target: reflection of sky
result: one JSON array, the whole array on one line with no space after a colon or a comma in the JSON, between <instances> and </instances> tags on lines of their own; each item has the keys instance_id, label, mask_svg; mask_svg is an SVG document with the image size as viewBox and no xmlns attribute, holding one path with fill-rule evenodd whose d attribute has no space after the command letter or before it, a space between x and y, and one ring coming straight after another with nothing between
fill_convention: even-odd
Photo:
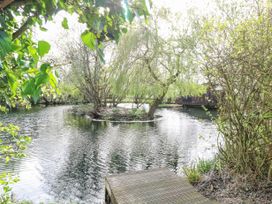
<instances>
[{"instance_id":1,"label":"reflection of sky","mask_svg":"<svg viewBox=\"0 0 272 204\"><path fill-rule=\"evenodd\" d=\"M55 200L60 202L73 201L81 203L101 203L104 197L104 176L108 174L117 173L132 170L137 170L161 167L167 167L174 170L179 173L182 166L196 160L198 158L210 158L216 149L209 150L205 149L216 142L216 133L214 125L209 120L201 120L197 117L177 110L169 109L160 109L157 113L163 116L163 119L154 123L121 124L115 123L92 123L88 120L72 117L63 113L68 107L62 106L60 107L51 107L27 114L14 114L5 119L21 124L24 130L33 136L33 141L27 152L28 157L17 162L10 168L15 168L15 171L19 173L21 180L14 188L14 192L19 199L29 199L36 202L50 200ZM201 134L206 140L198 138Z\"/></svg>"}]
</instances>

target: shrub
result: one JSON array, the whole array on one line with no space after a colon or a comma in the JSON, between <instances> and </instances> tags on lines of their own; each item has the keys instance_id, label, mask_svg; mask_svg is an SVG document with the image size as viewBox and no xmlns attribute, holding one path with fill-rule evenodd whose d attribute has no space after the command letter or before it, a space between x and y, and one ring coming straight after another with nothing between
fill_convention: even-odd
<instances>
[{"instance_id":1,"label":"shrub","mask_svg":"<svg viewBox=\"0 0 272 204\"><path fill-rule=\"evenodd\" d=\"M204 67L211 86L217 96L219 109L218 119L216 121L218 129L224 141L219 146L219 156L223 165L233 173L253 179L272 180L272 94L271 90L272 62L272 55L271 51L272 43L272 29L270 8L267 8L261 13L255 16L251 16L234 24L232 21L212 22L205 24L205 39L203 43L203 49L205 57Z\"/></svg>"}]
</instances>

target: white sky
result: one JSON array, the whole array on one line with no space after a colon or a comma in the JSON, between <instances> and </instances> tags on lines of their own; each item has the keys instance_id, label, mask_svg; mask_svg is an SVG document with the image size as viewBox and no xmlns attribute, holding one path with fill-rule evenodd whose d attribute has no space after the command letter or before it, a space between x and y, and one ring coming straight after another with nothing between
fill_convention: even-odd
<instances>
[{"instance_id":1,"label":"white sky","mask_svg":"<svg viewBox=\"0 0 272 204\"><path fill-rule=\"evenodd\" d=\"M208 12L213 8L214 4L215 1L213 0L153 0L153 4L159 7L169 7L172 12L181 13L185 13L189 10L187 9L194 8L198 10L198 11L204 14L204 13Z\"/></svg>"},{"instance_id":2,"label":"white sky","mask_svg":"<svg viewBox=\"0 0 272 204\"><path fill-rule=\"evenodd\" d=\"M34 37L37 41L40 40L44 40L50 42L51 46L51 52L49 53L55 52L58 48L57 44L60 39L60 35L62 35L65 31L63 27L62 29L61 23L63 19L63 17L67 17L69 26L71 28L78 24L76 16L72 16L67 13L63 12L59 12L54 18L54 20L45 24L44 27L48 29L49 30L45 32L38 29L35 29L34 33ZM189 9L194 8L196 13L201 14L199 15L204 14L204 15L212 10L215 1L213 0L153 0L153 6L160 8L162 7L169 8L172 14L173 13L177 13L183 17L185 17L186 16Z\"/></svg>"}]
</instances>

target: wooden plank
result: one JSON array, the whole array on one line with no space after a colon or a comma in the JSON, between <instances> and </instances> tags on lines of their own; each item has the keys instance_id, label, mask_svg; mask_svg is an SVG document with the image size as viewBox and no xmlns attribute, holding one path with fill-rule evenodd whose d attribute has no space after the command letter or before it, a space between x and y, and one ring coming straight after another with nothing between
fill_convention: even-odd
<instances>
[{"instance_id":1,"label":"wooden plank","mask_svg":"<svg viewBox=\"0 0 272 204\"><path fill-rule=\"evenodd\" d=\"M180 177L176 175L168 169L164 168L158 168L160 169L147 170L134 172L130 172L121 174L108 176L105 180L106 185L106 195L105 199L107 204L109 203L114 204L149 204L216 204L217 202L209 200L196 191L194 187L187 182L186 178Z\"/></svg>"}]
</instances>

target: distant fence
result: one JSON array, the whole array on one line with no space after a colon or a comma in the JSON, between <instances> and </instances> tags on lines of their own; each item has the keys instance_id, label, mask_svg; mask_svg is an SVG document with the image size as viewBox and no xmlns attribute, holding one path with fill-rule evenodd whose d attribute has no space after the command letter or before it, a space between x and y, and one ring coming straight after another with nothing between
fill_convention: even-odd
<instances>
[{"instance_id":1,"label":"distant fence","mask_svg":"<svg viewBox=\"0 0 272 204\"><path fill-rule=\"evenodd\" d=\"M211 92L207 92L201 96L191 96L179 97L176 99L176 103L179 104L186 106L204 106L208 108L216 108L217 102L216 98Z\"/></svg>"}]
</instances>

